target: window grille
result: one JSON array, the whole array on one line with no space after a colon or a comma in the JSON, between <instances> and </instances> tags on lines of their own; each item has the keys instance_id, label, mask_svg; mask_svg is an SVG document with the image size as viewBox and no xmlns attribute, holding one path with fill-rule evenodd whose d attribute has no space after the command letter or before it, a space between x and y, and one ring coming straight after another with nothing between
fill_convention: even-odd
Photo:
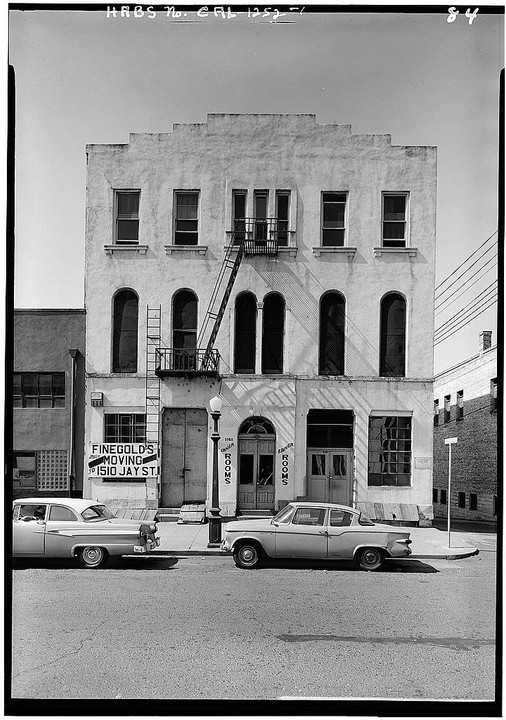
<instances>
[{"instance_id":1,"label":"window grille","mask_svg":"<svg viewBox=\"0 0 506 720\"><path fill-rule=\"evenodd\" d=\"M369 486L409 486L411 482L411 453L412 449L411 428L411 417L380 416L369 417L369 469L368 482Z\"/></svg>"},{"instance_id":2,"label":"window grille","mask_svg":"<svg viewBox=\"0 0 506 720\"><path fill-rule=\"evenodd\" d=\"M65 491L69 489L69 485L67 455L67 451L63 450L45 450L37 452L37 489L51 491Z\"/></svg>"}]
</instances>

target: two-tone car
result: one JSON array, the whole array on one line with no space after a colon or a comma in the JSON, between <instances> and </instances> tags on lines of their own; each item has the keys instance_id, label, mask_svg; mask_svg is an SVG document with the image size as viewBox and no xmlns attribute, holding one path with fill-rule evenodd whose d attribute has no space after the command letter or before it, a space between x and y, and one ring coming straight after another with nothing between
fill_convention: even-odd
<instances>
[{"instance_id":1,"label":"two-tone car","mask_svg":"<svg viewBox=\"0 0 506 720\"><path fill-rule=\"evenodd\" d=\"M156 534L156 522L118 518L103 504L90 499L64 498L18 498L13 504L13 556L17 558L34 558L38 557L53 558L77 558L84 568L99 568L112 556L146 554L158 547L160 542Z\"/></svg>"},{"instance_id":2,"label":"two-tone car","mask_svg":"<svg viewBox=\"0 0 506 720\"><path fill-rule=\"evenodd\" d=\"M232 554L237 567L248 569L257 567L263 558L286 558L310 560L354 560L362 570L378 570L387 558L407 558L411 553L409 532L402 528L375 523L358 510L350 507L336 504L308 502L292 502L287 505L273 518L231 521L224 525L224 538L221 549Z\"/></svg>"}]
</instances>

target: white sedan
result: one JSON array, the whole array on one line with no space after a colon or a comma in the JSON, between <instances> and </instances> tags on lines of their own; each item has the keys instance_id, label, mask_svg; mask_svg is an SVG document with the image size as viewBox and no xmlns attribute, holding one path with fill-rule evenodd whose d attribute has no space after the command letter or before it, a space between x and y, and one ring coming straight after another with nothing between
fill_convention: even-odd
<instances>
[{"instance_id":1,"label":"white sedan","mask_svg":"<svg viewBox=\"0 0 506 720\"><path fill-rule=\"evenodd\" d=\"M232 552L236 566L246 569L257 567L263 557L278 558L345 560L355 560L362 570L378 570L386 558L407 558L411 553L409 532L401 528L374 523L355 508L335 504L302 502L293 502L284 507L275 517L255 520L240 520L224 524L224 539L221 546L223 551Z\"/></svg>"},{"instance_id":2,"label":"white sedan","mask_svg":"<svg viewBox=\"0 0 506 720\"><path fill-rule=\"evenodd\" d=\"M110 556L118 556L130 554L145 554L156 548L160 542L156 535L156 523L152 521L133 520L118 518L104 505L94 500L71 498L39 498L16 499L13 504L13 557L42 557L53 558L76 557L84 568L97 568L102 566Z\"/></svg>"}]
</instances>

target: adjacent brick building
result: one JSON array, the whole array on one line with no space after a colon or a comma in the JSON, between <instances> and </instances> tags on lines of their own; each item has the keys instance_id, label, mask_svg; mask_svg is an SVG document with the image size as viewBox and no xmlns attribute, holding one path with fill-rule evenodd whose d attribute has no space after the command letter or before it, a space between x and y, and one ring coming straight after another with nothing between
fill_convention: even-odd
<instances>
[{"instance_id":1,"label":"adjacent brick building","mask_svg":"<svg viewBox=\"0 0 506 720\"><path fill-rule=\"evenodd\" d=\"M8 460L8 474L12 479L12 497L55 496L82 496L83 479L85 313L83 309L20 309L14 311L13 406L12 431L13 455Z\"/></svg>"},{"instance_id":2,"label":"adjacent brick building","mask_svg":"<svg viewBox=\"0 0 506 720\"><path fill-rule=\"evenodd\" d=\"M254 510L274 511L296 497L362 506L373 517L430 523L432 481L433 315L436 202L436 148L424 146L394 146L388 134L353 134L349 125L318 124L314 115L243 115L211 114L205 123L175 125L172 132L132 134L127 144L88 145L85 303L87 328L86 449L85 493L114 505L170 507L211 502L212 452L209 400L218 393L223 401L219 451L220 508L225 517Z\"/></svg>"},{"instance_id":3,"label":"adjacent brick building","mask_svg":"<svg viewBox=\"0 0 506 720\"><path fill-rule=\"evenodd\" d=\"M433 499L435 517L447 517L448 503L448 447L444 442L446 438L457 437L458 441L452 448L451 518L492 521L497 521L498 473L497 455L498 451L497 422L497 345L492 346L492 332L486 330L480 334L479 350L478 354L436 376L434 386L434 476Z\"/></svg>"}]
</instances>

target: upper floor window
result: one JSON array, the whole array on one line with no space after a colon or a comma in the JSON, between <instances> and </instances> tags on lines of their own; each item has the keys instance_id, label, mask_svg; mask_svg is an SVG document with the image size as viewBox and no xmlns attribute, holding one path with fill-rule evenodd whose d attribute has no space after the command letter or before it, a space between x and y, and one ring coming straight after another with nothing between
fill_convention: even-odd
<instances>
[{"instance_id":1,"label":"upper floor window","mask_svg":"<svg viewBox=\"0 0 506 720\"><path fill-rule=\"evenodd\" d=\"M283 373L283 355L284 333L285 305L283 297L277 293L271 293L264 299L263 312L262 355L262 373Z\"/></svg>"},{"instance_id":2,"label":"upper floor window","mask_svg":"<svg viewBox=\"0 0 506 720\"><path fill-rule=\"evenodd\" d=\"M268 225L267 221L268 217L268 190L254 190L254 240L267 240L267 235Z\"/></svg>"},{"instance_id":3,"label":"upper floor window","mask_svg":"<svg viewBox=\"0 0 506 720\"><path fill-rule=\"evenodd\" d=\"M402 193L383 193L382 200L382 243L383 247L407 247L407 221L408 193L404 192Z\"/></svg>"},{"instance_id":4,"label":"upper floor window","mask_svg":"<svg viewBox=\"0 0 506 720\"><path fill-rule=\"evenodd\" d=\"M283 246L288 245L289 229L290 196L290 191L277 191L276 193L276 211L277 237L278 245Z\"/></svg>"},{"instance_id":5,"label":"upper floor window","mask_svg":"<svg viewBox=\"0 0 506 720\"><path fill-rule=\"evenodd\" d=\"M434 426L437 426L439 423L439 400L435 398L434 403L433 418L434 422Z\"/></svg>"},{"instance_id":6,"label":"upper floor window","mask_svg":"<svg viewBox=\"0 0 506 720\"><path fill-rule=\"evenodd\" d=\"M411 417L383 416L369 417L369 467L368 482L369 486L409 486L411 482L412 421Z\"/></svg>"},{"instance_id":7,"label":"upper floor window","mask_svg":"<svg viewBox=\"0 0 506 720\"><path fill-rule=\"evenodd\" d=\"M199 191L176 191L175 196L175 224L174 243L177 245L198 245L198 215Z\"/></svg>"},{"instance_id":8,"label":"upper floor window","mask_svg":"<svg viewBox=\"0 0 506 720\"><path fill-rule=\"evenodd\" d=\"M444 398L444 421L445 423L450 422L451 416L451 395L446 395Z\"/></svg>"},{"instance_id":9,"label":"upper floor window","mask_svg":"<svg viewBox=\"0 0 506 720\"><path fill-rule=\"evenodd\" d=\"M380 377L403 377L405 373L405 337L406 315L406 304L404 299L399 293L390 293L381 300L381 317L380 324L381 328L380 349Z\"/></svg>"},{"instance_id":10,"label":"upper floor window","mask_svg":"<svg viewBox=\"0 0 506 720\"><path fill-rule=\"evenodd\" d=\"M104 414L104 443L136 443L145 442L146 438L146 416L143 414Z\"/></svg>"},{"instance_id":11,"label":"upper floor window","mask_svg":"<svg viewBox=\"0 0 506 720\"><path fill-rule=\"evenodd\" d=\"M338 292L328 292L321 298L320 307L320 337L319 360L319 375L344 375L345 339L345 298Z\"/></svg>"},{"instance_id":12,"label":"upper floor window","mask_svg":"<svg viewBox=\"0 0 506 720\"><path fill-rule=\"evenodd\" d=\"M18 408L65 408L65 373L38 373L25 372L13 374L13 407Z\"/></svg>"},{"instance_id":13,"label":"upper floor window","mask_svg":"<svg viewBox=\"0 0 506 720\"><path fill-rule=\"evenodd\" d=\"M185 370L192 370L196 369L196 354L198 311L198 299L194 292L190 290L180 290L175 295L173 301L173 340L172 344L174 355L174 369Z\"/></svg>"},{"instance_id":14,"label":"upper floor window","mask_svg":"<svg viewBox=\"0 0 506 720\"><path fill-rule=\"evenodd\" d=\"M322 201L321 246L344 246L345 242L345 229L346 207L347 194L334 192L322 192Z\"/></svg>"},{"instance_id":15,"label":"upper floor window","mask_svg":"<svg viewBox=\"0 0 506 720\"><path fill-rule=\"evenodd\" d=\"M246 189L237 189L232 192L232 222L233 244L239 244L246 240L254 241L260 245L268 241L276 242L278 246L287 246L290 233L289 227L290 223L290 202L291 194L289 190L276 190L274 200L272 200L268 190L253 190L253 207L248 210L248 194Z\"/></svg>"},{"instance_id":16,"label":"upper floor window","mask_svg":"<svg viewBox=\"0 0 506 720\"><path fill-rule=\"evenodd\" d=\"M496 412L497 410L497 378L495 378L490 381L491 409L491 412Z\"/></svg>"},{"instance_id":17,"label":"upper floor window","mask_svg":"<svg viewBox=\"0 0 506 720\"><path fill-rule=\"evenodd\" d=\"M115 243L118 245L137 245L139 241L139 215L140 191L136 190L115 190Z\"/></svg>"},{"instance_id":18,"label":"upper floor window","mask_svg":"<svg viewBox=\"0 0 506 720\"><path fill-rule=\"evenodd\" d=\"M234 244L239 244L246 239L246 208L247 190L233 190L233 240Z\"/></svg>"},{"instance_id":19,"label":"upper floor window","mask_svg":"<svg viewBox=\"0 0 506 720\"><path fill-rule=\"evenodd\" d=\"M461 391L457 391L457 419L463 419L464 415L464 392L462 389Z\"/></svg>"},{"instance_id":20,"label":"upper floor window","mask_svg":"<svg viewBox=\"0 0 506 720\"><path fill-rule=\"evenodd\" d=\"M138 297L134 291L126 289L120 291L115 295L113 313L113 372L137 372L138 336Z\"/></svg>"},{"instance_id":21,"label":"upper floor window","mask_svg":"<svg viewBox=\"0 0 506 720\"><path fill-rule=\"evenodd\" d=\"M235 306L235 339L234 364L236 373L255 373L256 360L256 337L257 305L255 296L249 292L245 292L237 295Z\"/></svg>"}]
</instances>

